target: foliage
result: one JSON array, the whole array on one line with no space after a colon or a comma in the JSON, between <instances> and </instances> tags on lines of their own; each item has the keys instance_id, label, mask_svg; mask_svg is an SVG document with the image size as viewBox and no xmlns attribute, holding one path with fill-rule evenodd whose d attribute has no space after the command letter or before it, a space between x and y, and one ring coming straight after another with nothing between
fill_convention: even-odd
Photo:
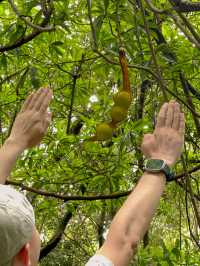
<instances>
[{"instance_id":1,"label":"foliage","mask_svg":"<svg viewBox=\"0 0 200 266\"><path fill-rule=\"evenodd\" d=\"M198 265L200 259L199 252L200 239L199 234L200 218L198 213L200 200L199 183L200 155L199 151L200 139L200 101L199 78L200 44L199 13L183 13L173 10L173 1L152 1L130 0L98 0L94 1L70 0L45 1L41 0L14 0L20 17L14 11L10 1L0 1L0 36L1 40L0 53L0 129L2 143L8 135L15 116L22 102L29 92L41 86L50 86L54 92L54 98L51 108L53 115L53 122L43 143L38 147L24 153L12 175L16 186L23 188L36 210L37 224L45 247L50 239L59 231L64 215L68 212L73 215L68 222L59 244L42 260L41 265L83 265L95 252L102 243L112 218L142 173L143 159L139 147L143 133L152 131L156 114L161 104L165 101L174 98L180 102L187 118L186 137L184 156L176 165L176 176L184 177L168 185L145 243L146 249L142 244L136 257L131 265ZM127 54L133 98L128 117L119 127L111 141L103 142L92 142L87 140L94 134L97 123L108 121L113 102L113 95L122 87L122 76L117 52L122 45L125 49ZM66 196L65 200L59 199L59 195ZM48 192L52 192L54 197L49 197ZM41 190L48 193L40 195Z\"/></svg>"}]
</instances>

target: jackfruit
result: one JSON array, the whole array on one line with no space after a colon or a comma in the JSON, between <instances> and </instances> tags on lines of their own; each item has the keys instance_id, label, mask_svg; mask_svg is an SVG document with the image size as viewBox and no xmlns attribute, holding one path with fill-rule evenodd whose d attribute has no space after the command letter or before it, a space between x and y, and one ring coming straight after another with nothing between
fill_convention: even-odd
<instances>
[{"instance_id":1,"label":"jackfruit","mask_svg":"<svg viewBox=\"0 0 200 266\"><path fill-rule=\"evenodd\" d=\"M127 116L127 110L119 106L115 105L114 105L111 111L111 113L112 121L116 123L123 121Z\"/></svg>"},{"instance_id":2,"label":"jackfruit","mask_svg":"<svg viewBox=\"0 0 200 266\"><path fill-rule=\"evenodd\" d=\"M119 106L125 109L128 109L131 103L131 99L132 101L131 97L130 93L129 93L126 91L122 91L120 92L115 95L114 95L113 99L115 103L115 105Z\"/></svg>"},{"instance_id":3,"label":"jackfruit","mask_svg":"<svg viewBox=\"0 0 200 266\"><path fill-rule=\"evenodd\" d=\"M106 140L112 138L113 130L109 125L105 123L100 123L102 124L97 125L96 130L96 136L97 140L101 140L99 141L103 140L101 141Z\"/></svg>"}]
</instances>

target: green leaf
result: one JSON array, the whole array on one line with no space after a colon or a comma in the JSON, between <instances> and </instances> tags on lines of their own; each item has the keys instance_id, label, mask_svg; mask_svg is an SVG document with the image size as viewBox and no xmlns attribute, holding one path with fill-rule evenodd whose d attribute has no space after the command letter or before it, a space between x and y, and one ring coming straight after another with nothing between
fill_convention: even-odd
<instances>
[{"instance_id":1,"label":"green leaf","mask_svg":"<svg viewBox=\"0 0 200 266\"><path fill-rule=\"evenodd\" d=\"M3 71L7 71L7 64L8 64L6 55L4 54L3 53L0 57L0 69L1 67L5 70Z\"/></svg>"}]
</instances>

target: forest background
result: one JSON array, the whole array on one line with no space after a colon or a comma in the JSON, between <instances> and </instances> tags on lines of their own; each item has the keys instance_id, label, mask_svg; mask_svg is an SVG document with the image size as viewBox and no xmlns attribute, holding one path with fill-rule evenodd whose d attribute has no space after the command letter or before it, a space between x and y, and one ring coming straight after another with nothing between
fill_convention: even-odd
<instances>
[{"instance_id":1,"label":"forest background","mask_svg":"<svg viewBox=\"0 0 200 266\"><path fill-rule=\"evenodd\" d=\"M137 182L143 171L144 159L139 148L143 134L153 130L156 115L162 103L175 98L181 105L186 117L186 136L183 156L175 167L176 180L168 184L151 227L145 236L131 265L185 265L198 266L200 259L200 190L199 186L200 164L200 75L199 71L200 59L200 4L194 1L137 0L0 0L0 134L2 144L9 134L13 121L23 101L30 92L42 86L48 86L53 89L54 98L50 108L53 113L53 121L46 137L41 145L24 153L12 174L12 181L7 182L25 193L35 208L38 228L42 237L41 266L74 265L84 265L104 241L110 223L114 215ZM113 103L113 96L122 86L122 72L120 67L118 51L121 46L126 52L133 99L127 117L116 129L112 138L105 141L90 141L90 137L95 134L96 125L110 119L110 113Z\"/></svg>"}]
</instances>

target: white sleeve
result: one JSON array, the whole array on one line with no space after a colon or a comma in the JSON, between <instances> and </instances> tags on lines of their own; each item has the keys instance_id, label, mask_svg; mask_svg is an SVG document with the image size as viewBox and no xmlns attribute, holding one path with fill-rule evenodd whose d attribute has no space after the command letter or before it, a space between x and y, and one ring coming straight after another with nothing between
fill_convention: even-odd
<instances>
[{"instance_id":1,"label":"white sleeve","mask_svg":"<svg viewBox=\"0 0 200 266\"><path fill-rule=\"evenodd\" d=\"M90 259L85 266L114 266L114 264L108 259L102 255L95 255L91 258Z\"/></svg>"}]
</instances>

